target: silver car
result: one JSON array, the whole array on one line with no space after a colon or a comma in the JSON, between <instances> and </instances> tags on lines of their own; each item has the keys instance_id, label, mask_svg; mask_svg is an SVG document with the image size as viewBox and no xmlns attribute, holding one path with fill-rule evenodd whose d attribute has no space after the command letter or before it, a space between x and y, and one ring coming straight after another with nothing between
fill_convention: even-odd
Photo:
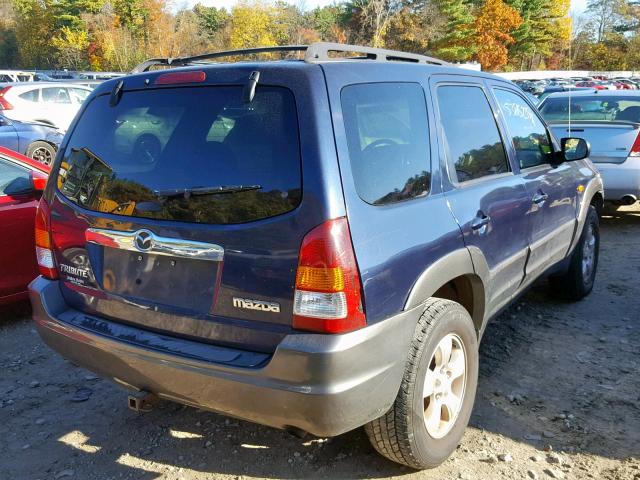
<instances>
[{"instance_id":1,"label":"silver car","mask_svg":"<svg viewBox=\"0 0 640 480\"><path fill-rule=\"evenodd\" d=\"M574 136L586 139L591 145L591 159L602 174L605 191L605 200L617 204L631 205L640 199L640 91L599 91L590 90L554 93L543 100L539 106L539 110L551 128L556 138L561 138Z\"/></svg>"}]
</instances>

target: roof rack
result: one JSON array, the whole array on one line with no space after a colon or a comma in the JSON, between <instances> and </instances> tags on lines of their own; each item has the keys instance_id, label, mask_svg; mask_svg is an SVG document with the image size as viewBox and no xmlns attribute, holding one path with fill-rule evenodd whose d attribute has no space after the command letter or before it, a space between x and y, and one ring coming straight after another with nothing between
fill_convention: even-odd
<instances>
[{"instance_id":1,"label":"roof rack","mask_svg":"<svg viewBox=\"0 0 640 480\"><path fill-rule=\"evenodd\" d=\"M305 52L304 61L308 63L345 60L371 60L375 61L419 63L437 65L449 65L446 61L423 55L369 47L325 42L319 42L309 45L294 45L252 48L208 53L187 57L150 59L136 66L130 73L139 73L148 71L153 66L165 66L172 67L192 65L219 58L267 53L290 52ZM340 53L361 54L350 56L335 56L331 54L342 54Z\"/></svg>"}]
</instances>

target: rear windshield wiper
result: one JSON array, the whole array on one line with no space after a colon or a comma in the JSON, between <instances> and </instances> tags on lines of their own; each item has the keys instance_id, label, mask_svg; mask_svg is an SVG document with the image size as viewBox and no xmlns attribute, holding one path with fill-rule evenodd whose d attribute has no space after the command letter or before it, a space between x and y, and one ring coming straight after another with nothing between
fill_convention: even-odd
<instances>
[{"instance_id":1,"label":"rear windshield wiper","mask_svg":"<svg viewBox=\"0 0 640 480\"><path fill-rule=\"evenodd\" d=\"M180 189L154 190L154 193L157 197L170 198L183 196L186 200L191 196L217 194L224 194L235 193L258 190L262 189L262 185L250 185L246 186L240 185L235 186L224 186L202 187L196 187Z\"/></svg>"}]
</instances>

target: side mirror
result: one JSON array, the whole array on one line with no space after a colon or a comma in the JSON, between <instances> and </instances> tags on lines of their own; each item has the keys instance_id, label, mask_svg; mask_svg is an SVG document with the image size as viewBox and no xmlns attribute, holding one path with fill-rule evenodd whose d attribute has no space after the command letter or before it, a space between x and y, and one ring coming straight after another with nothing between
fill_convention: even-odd
<instances>
[{"instance_id":1,"label":"side mirror","mask_svg":"<svg viewBox=\"0 0 640 480\"><path fill-rule=\"evenodd\" d=\"M585 159L590 156L590 146L588 142L581 138L561 138L561 144L562 154L564 158L564 161L573 161Z\"/></svg>"}]
</instances>

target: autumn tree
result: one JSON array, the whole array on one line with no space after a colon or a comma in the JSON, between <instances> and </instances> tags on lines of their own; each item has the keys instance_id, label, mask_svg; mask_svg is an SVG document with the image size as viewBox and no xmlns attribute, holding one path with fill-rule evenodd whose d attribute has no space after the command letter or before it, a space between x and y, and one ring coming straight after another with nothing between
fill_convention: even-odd
<instances>
[{"instance_id":1,"label":"autumn tree","mask_svg":"<svg viewBox=\"0 0 640 480\"><path fill-rule=\"evenodd\" d=\"M477 59L485 70L495 71L507 64L508 58L507 46L512 43L515 39L509 34L521 25L522 19L514 8L506 4L501 0L486 0L480 9L474 25L476 32L475 40L477 47Z\"/></svg>"},{"instance_id":2,"label":"autumn tree","mask_svg":"<svg viewBox=\"0 0 640 480\"><path fill-rule=\"evenodd\" d=\"M55 25L52 4L52 0L13 0L13 5L16 17L15 24L15 35L22 66L26 68L45 67L53 67L55 63L55 48L50 41L55 35Z\"/></svg>"},{"instance_id":3,"label":"autumn tree","mask_svg":"<svg viewBox=\"0 0 640 480\"><path fill-rule=\"evenodd\" d=\"M386 37L386 47L417 53L424 53L430 50L432 44L441 38L442 32L446 27L446 19L433 1L406 1L401 11L392 18Z\"/></svg>"},{"instance_id":4,"label":"autumn tree","mask_svg":"<svg viewBox=\"0 0 640 480\"><path fill-rule=\"evenodd\" d=\"M233 49L249 48L257 46L272 46L277 45L277 38L275 32L275 25L271 7L261 2L241 2L234 6L231 12L231 31L229 46Z\"/></svg>"},{"instance_id":5,"label":"autumn tree","mask_svg":"<svg viewBox=\"0 0 640 480\"><path fill-rule=\"evenodd\" d=\"M57 49L58 55L58 60L63 67L73 70L83 70L89 67L88 50L89 43L88 32L82 29L75 29L66 26L61 29L60 33L53 38L51 42L53 46Z\"/></svg>"}]
</instances>

